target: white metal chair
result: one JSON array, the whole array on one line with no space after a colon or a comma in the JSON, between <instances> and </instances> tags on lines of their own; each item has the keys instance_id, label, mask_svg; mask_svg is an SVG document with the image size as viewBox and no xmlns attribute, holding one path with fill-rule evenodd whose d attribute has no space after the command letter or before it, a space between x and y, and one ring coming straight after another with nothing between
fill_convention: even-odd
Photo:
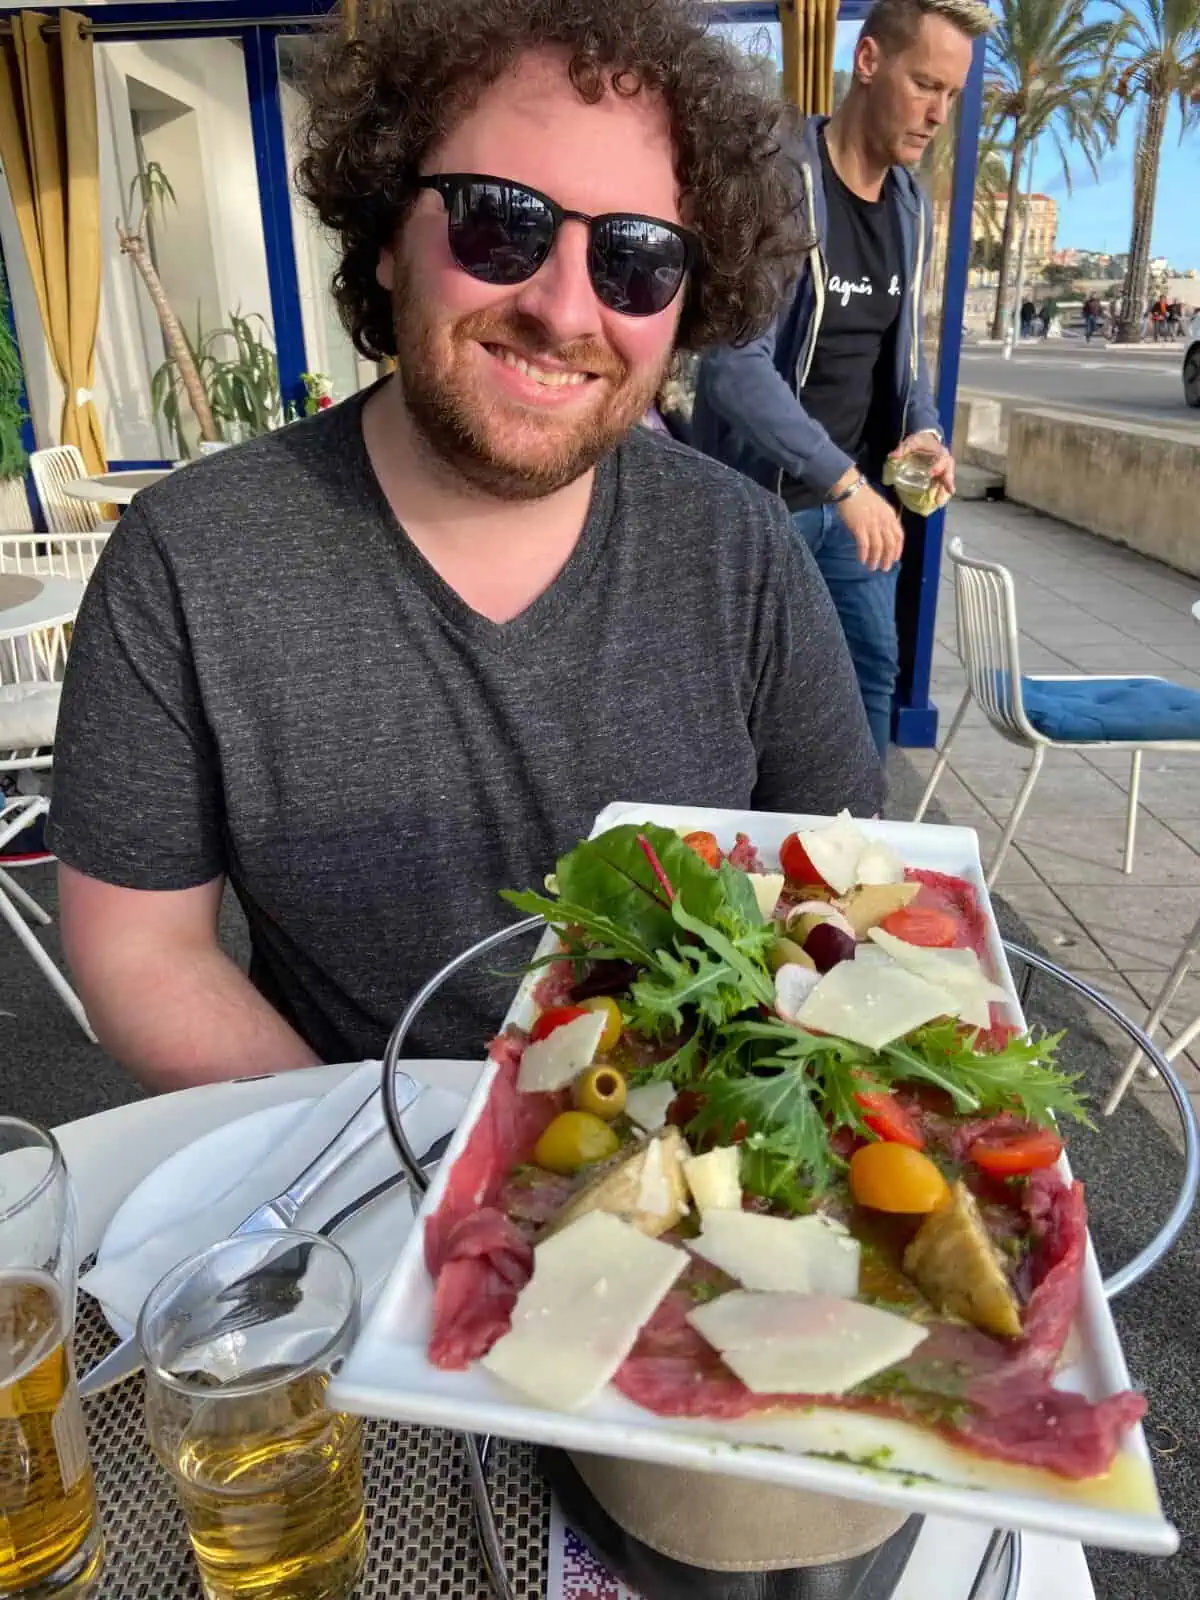
<instances>
[{"instance_id":1,"label":"white metal chair","mask_svg":"<svg viewBox=\"0 0 1200 1600\"><path fill-rule=\"evenodd\" d=\"M1200 919L1187 937L1174 965L1151 1009L1143 1028L1145 1034L1152 1038L1160 1026L1165 1015L1200 950ZM1104 1107L1106 1116L1116 1110L1128 1088L1143 1057L1143 1051L1136 1047L1131 1053ZM1198 1015L1169 1043L1161 1048L1166 1061L1173 1061L1189 1047L1200 1033L1200 1015ZM1154 1068L1148 1068L1149 1076L1154 1077Z\"/></svg>"},{"instance_id":2,"label":"white metal chair","mask_svg":"<svg viewBox=\"0 0 1200 1600\"><path fill-rule=\"evenodd\" d=\"M64 624L34 632L0 630L0 773L47 771L51 766L67 638ZM43 907L0 866L0 920L6 922L90 1040L96 1042L81 1001L27 924L26 917L45 927L53 920ZM0 795L0 849L48 812L49 804L44 794Z\"/></svg>"},{"instance_id":3,"label":"white metal chair","mask_svg":"<svg viewBox=\"0 0 1200 1600\"><path fill-rule=\"evenodd\" d=\"M992 888L1041 771L1047 749L1115 749L1131 751L1131 770L1122 871L1132 873L1143 748L1200 752L1200 740L1061 740L1042 734L1030 721L1023 701L1015 588L1010 572L1001 565L967 557L958 538L947 546L955 576L957 647L967 675L967 686L940 750L913 820L921 821L947 765L949 752L973 699L979 704L993 728L1006 740L1032 751L1032 758L984 879ZM1029 675L1025 681L1060 684L1101 681L1093 675ZM1150 679L1154 675L1138 674L1139 679ZM1120 675L1105 674L1104 682Z\"/></svg>"},{"instance_id":4,"label":"white metal chair","mask_svg":"<svg viewBox=\"0 0 1200 1600\"><path fill-rule=\"evenodd\" d=\"M85 582L90 578L100 553L109 535L107 528L103 525L97 531L88 533L50 534L19 532L0 532L0 573L14 573L35 576L58 576Z\"/></svg>"},{"instance_id":5,"label":"white metal chair","mask_svg":"<svg viewBox=\"0 0 1200 1600\"><path fill-rule=\"evenodd\" d=\"M98 503L75 498L63 492L65 485L88 477L85 463L79 450L74 445L64 445L33 452L30 458L31 469L48 528L54 533L86 533L99 531L103 524Z\"/></svg>"}]
</instances>

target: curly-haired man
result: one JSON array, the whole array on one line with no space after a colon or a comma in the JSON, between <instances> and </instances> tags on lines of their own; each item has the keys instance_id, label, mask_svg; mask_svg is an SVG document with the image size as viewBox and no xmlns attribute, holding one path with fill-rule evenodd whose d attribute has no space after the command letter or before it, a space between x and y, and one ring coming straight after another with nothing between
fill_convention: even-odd
<instances>
[{"instance_id":1,"label":"curly-haired man","mask_svg":"<svg viewBox=\"0 0 1200 1600\"><path fill-rule=\"evenodd\" d=\"M881 781L836 618L812 562L794 546L782 507L741 476L634 426L652 399L674 348L750 337L775 315L781 268L799 244L772 108L724 45L675 0L397 0L318 53L301 187L342 246L334 293L359 350L398 367L366 395L181 471L138 498L109 542L81 610L63 696L50 838L60 858L64 946L100 1041L145 1082L162 1087L377 1054L407 996L454 952L506 919L499 888L536 882L611 798L826 812L877 806ZM415 1048L475 1054L499 1015L506 982L491 974L447 992ZM220 950L216 917L226 879L246 910L253 949L248 979Z\"/></svg>"}]
</instances>

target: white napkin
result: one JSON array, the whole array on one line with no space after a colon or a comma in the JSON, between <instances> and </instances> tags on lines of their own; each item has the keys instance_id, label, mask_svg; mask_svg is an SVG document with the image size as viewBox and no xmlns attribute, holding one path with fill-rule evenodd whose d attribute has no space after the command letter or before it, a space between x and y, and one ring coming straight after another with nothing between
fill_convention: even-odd
<instances>
[{"instance_id":1,"label":"white napkin","mask_svg":"<svg viewBox=\"0 0 1200 1600\"><path fill-rule=\"evenodd\" d=\"M116 1255L106 1255L102 1243L97 1264L80 1278L80 1286L100 1302L113 1325L132 1328L149 1291L176 1263L229 1235L253 1209L285 1189L366 1101L379 1081L380 1063L364 1062L316 1102L298 1108L251 1170L213 1175L213 1191L185 1197L191 1203L179 1218L158 1229L148 1217L146 1236ZM378 1289L394 1261L414 1214L407 1184L379 1200L335 1236L358 1266L366 1300ZM315 1229L336 1210L399 1169L399 1160L386 1133L381 1101L376 1097L364 1115L378 1121L379 1134L333 1179L316 1194L297 1218L297 1227ZM419 1098L404 1116L404 1126L418 1155L458 1123L467 1099L464 1095L446 1088L423 1087Z\"/></svg>"}]
</instances>

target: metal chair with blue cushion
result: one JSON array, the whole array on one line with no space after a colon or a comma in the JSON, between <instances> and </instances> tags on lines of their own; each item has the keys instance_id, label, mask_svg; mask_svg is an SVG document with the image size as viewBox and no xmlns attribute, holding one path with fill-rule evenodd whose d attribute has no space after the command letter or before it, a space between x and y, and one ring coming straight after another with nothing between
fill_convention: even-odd
<instances>
[{"instance_id":1,"label":"metal chair with blue cushion","mask_svg":"<svg viewBox=\"0 0 1200 1600\"><path fill-rule=\"evenodd\" d=\"M1033 756L986 873L986 885L993 886L1041 771L1047 749L1054 748L1122 749L1131 751L1131 770L1122 871L1132 873L1143 749L1200 751L1200 692L1158 677L1022 676L1019 661L1019 635L1015 589L1010 572L1001 565L967 557L958 538L947 546L955 571L957 645L968 682L913 819L921 821L946 768L950 749L974 699L997 732L1011 743L1030 749Z\"/></svg>"}]
</instances>

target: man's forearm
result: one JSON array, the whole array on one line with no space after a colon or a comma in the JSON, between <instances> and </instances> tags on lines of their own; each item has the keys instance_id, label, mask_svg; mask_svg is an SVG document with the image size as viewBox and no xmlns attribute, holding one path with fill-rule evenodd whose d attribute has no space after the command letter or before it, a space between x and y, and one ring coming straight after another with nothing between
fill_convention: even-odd
<instances>
[{"instance_id":1,"label":"man's forearm","mask_svg":"<svg viewBox=\"0 0 1200 1600\"><path fill-rule=\"evenodd\" d=\"M159 1091L315 1065L321 1059L251 984L246 976L218 947L170 951L134 958L127 948L118 961L77 977L89 1019L103 1047L149 1088Z\"/></svg>"}]
</instances>

